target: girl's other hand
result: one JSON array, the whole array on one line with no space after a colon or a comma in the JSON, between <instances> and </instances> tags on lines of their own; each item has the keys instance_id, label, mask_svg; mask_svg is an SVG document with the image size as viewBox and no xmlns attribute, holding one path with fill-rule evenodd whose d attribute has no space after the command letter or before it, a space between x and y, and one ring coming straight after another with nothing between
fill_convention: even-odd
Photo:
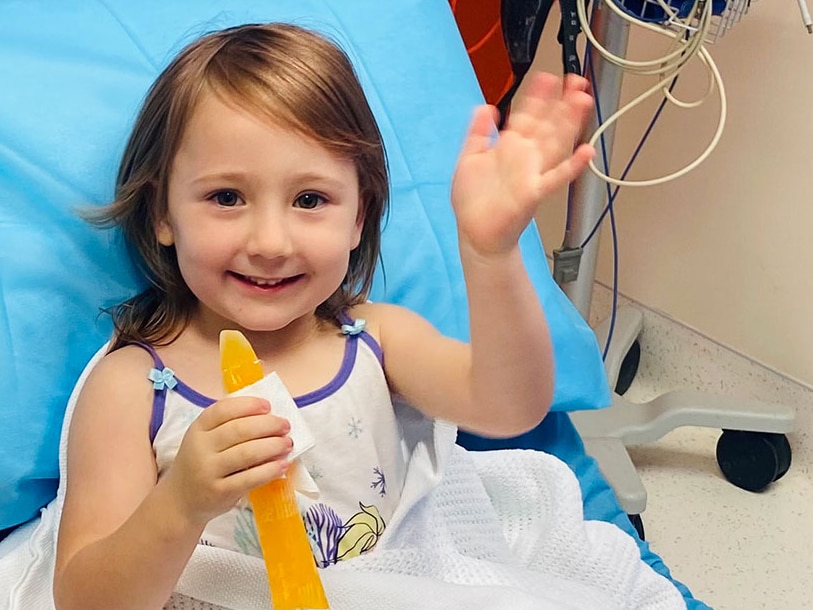
<instances>
[{"instance_id":1,"label":"girl's other hand","mask_svg":"<svg viewBox=\"0 0 813 610\"><path fill-rule=\"evenodd\" d=\"M511 111L505 128L495 140L496 109L488 106L477 107L452 182L452 201L461 237L479 254L502 254L516 246L520 235L530 222L543 199L578 176L595 153L587 143L572 149L581 132L592 103L587 80L577 75L568 75L564 81L553 74L534 74L525 93Z\"/></svg>"},{"instance_id":2,"label":"girl's other hand","mask_svg":"<svg viewBox=\"0 0 813 610\"><path fill-rule=\"evenodd\" d=\"M287 435L290 430L289 422L270 413L270 406L267 400L253 397L233 397L220 400L205 409L186 432L174 462L167 472L165 483L170 486L184 514L194 522L204 525L213 518L231 509L248 491L281 476L287 470L289 463L287 459L293 447L293 442Z\"/></svg>"}]
</instances>

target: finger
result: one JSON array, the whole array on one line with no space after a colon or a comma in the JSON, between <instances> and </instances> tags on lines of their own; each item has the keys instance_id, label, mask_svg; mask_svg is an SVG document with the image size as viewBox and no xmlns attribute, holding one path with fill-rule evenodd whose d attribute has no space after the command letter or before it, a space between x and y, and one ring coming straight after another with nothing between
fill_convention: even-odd
<instances>
[{"instance_id":1,"label":"finger","mask_svg":"<svg viewBox=\"0 0 813 610\"><path fill-rule=\"evenodd\" d=\"M590 84L588 80L578 74L567 74L563 80L553 75L543 73L535 75L527 92L524 112L539 119L547 119L548 122L559 123L564 119L572 119L575 111L575 117L580 123L587 110L591 109L593 105L593 99L590 93Z\"/></svg>"},{"instance_id":2,"label":"finger","mask_svg":"<svg viewBox=\"0 0 813 610\"><path fill-rule=\"evenodd\" d=\"M555 105L562 97L562 81L557 76L547 73L532 73L527 87L519 98L506 123L506 129L514 130L526 137L534 137L539 119L549 117Z\"/></svg>"},{"instance_id":3,"label":"finger","mask_svg":"<svg viewBox=\"0 0 813 610\"><path fill-rule=\"evenodd\" d=\"M500 121L501 116L500 111L496 106L492 105L488 105L491 115L491 122L493 126L492 134L496 134L497 130L497 125Z\"/></svg>"},{"instance_id":4,"label":"finger","mask_svg":"<svg viewBox=\"0 0 813 610\"><path fill-rule=\"evenodd\" d=\"M249 416L269 413L271 409L269 401L264 398L243 396L245 397L228 397L218 401L204 409L203 413L197 418L196 423L202 430L212 430L231 420Z\"/></svg>"},{"instance_id":5,"label":"finger","mask_svg":"<svg viewBox=\"0 0 813 610\"><path fill-rule=\"evenodd\" d=\"M254 439L229 448L219 454L217 462L217 470L216 475L220 478L225 478L239 472L273 461L286 461L293 448L293 441L289 436Z\"/></svg>"},{"instance_id":6,"label":"finger","mask_svg":"<svg viewBox=\"0 0 813 610\"><path fill-rule=\"evenodd\" d=\"M495 107L483 105L476 108L471 121L468 132L464 141L461 152L461 156L469 154L476 154L489 149L493 139L496 134L496 122L498 115L498 111Z\"/></svg>"},{"instance_id":7,"label":"finger","mask_svg":"<svg viewBox=\"0 0 813 610\"><path fill-rule=\"evenodd\" d=\"M594 102L593 98L588 92L575 88L573 90L566 92L563 98L563 107L570 120L581 126L594 107Z\"/></svg>"},{"instance_id":8,"label":"finger","mask_svg":"<svg viewBox=\"0 0 813 610\"><path fill-rule=\"evenodd\" d=\"M556 100L561 98L564 87L564 83L563 79L556 75L545 72L538 72L533 75L528 87L528 99Z\"/></svg>"},{"instance_id":9,"label":"finger","mask_svg":"<svg viewBox=\"0 0 813 610\"><path fill-rule=\"evenodd\" d=\"M538 185L540 197L542 197L553 192L560 187L573 181L583 172L589 162L593 157L595 153L594 148L588 144L582 144L574 151L573 155L545 173L541 175Z\"/></svg>"},{"instance_id":10,"label":"finger","mask_svg":"<svg viewBox=\"0 0 813 610\"><path fill-rule=\"evenodd\" d=\"M589 80L580 75L573 73L569 73L564 77L563 88L564 94L571 92L581 92L590 94L590 84Z\"/></svg>"},{"instance_id":11,"label":"finger","mask_svg":"<svg viewBox=\"0 0 813 610\"><path fill-rule=\"evenodd\" d=\"M266 484L285 475L291 464L286 460L276 460L278 461L267 462L233 474L226 478L225 482L231 489L238 490L243 495L253 489Z\"/></svg>"},{"instance_id":12,"label":"finger","mask_svg":"<svg viewBox=\"0 0 813 610\"><path fill-rule=\"evenodd\" d=\"M291 428L290 423L287 419L271 414L251 415L230 420L210 431L212 442L212 447L217 451L222 451L250 440L275 437L283 437L289 433Z\"/></svg>"},{"instance_id":13,"label":"finger","mask_svg":"<svg viewBox=\"0 0 813 610\"><path fill-rule=\"evenodd\" d=\"M545 151L544 157L553 167L572 154L574 143L580 138L593 107L593 100L591 96L580 89L587 81L576 76L573 90L566 92L563 99L550 107L548 116L538 119L535 124L536 129L534 138L539 144L541 150Z\"/></svg>"}]
</instances>

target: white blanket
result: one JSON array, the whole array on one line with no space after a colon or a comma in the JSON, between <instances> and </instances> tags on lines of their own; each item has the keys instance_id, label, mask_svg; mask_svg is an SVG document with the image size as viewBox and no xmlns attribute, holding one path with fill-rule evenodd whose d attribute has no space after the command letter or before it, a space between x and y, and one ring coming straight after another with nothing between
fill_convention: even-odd
<instances>
[{"instance_id":1,"label":"white blanket","mask_svg":"<svg viewBox=\"0 0 813 610\"><path fill-rule=\"evenodd\" d=\"M546 453L519 450L470 453L454 444L455 428L442 422L430 423L408 406L396 405L411 455L401 502L374 551L320 571L332 610L487 608L491 610L675 610L687 607L677 589L640 559L638 547L631 538L612 524L584 520L579 485L568 466ZM14 533L0 547L0 610L53 610L51 584L60 509L64 497L66 437L77 389L69 405L60 454L61 485L56 499L45 509L39 521ZM267 610L272 607L262 559L199 545L166 608L170 610Z\"/></svg>"}]
</instances>

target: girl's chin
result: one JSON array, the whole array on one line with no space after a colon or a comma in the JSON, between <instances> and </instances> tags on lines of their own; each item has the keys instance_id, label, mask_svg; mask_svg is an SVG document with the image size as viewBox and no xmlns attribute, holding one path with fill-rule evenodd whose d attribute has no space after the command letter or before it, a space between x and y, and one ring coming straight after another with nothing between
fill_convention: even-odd
<instances>
[{"instance_id":1,"label":"girl's chin","mask_svg":"<svg viewBox=\"0 0 813 610\"><path fill-rule=\"evenodd\" d=\"M241 330L251 333L261 333L287 331L293 331L299 329L311 328L316 320L315 312L299 316L272 316L267 315L247 316L238 316L231 322L232 326L236 325Z\"/></svg>"}]
</instances>

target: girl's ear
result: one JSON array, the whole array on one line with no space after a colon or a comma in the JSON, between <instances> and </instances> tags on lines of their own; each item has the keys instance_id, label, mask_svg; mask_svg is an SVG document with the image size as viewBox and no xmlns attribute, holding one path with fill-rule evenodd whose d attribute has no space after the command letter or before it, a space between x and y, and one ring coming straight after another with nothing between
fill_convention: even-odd
<instances>
[{"instance_id":1,"label":"girl's ear","mask_svg":"<svg viewBox=\"0 0 813 610\"><path fill-rule=\"evenodd\" d=\"M155 231L157 241L164 246L170 246L174 244L174 234L171 226L166 218L157 221Z\"/></svg>"}]
</instances>

